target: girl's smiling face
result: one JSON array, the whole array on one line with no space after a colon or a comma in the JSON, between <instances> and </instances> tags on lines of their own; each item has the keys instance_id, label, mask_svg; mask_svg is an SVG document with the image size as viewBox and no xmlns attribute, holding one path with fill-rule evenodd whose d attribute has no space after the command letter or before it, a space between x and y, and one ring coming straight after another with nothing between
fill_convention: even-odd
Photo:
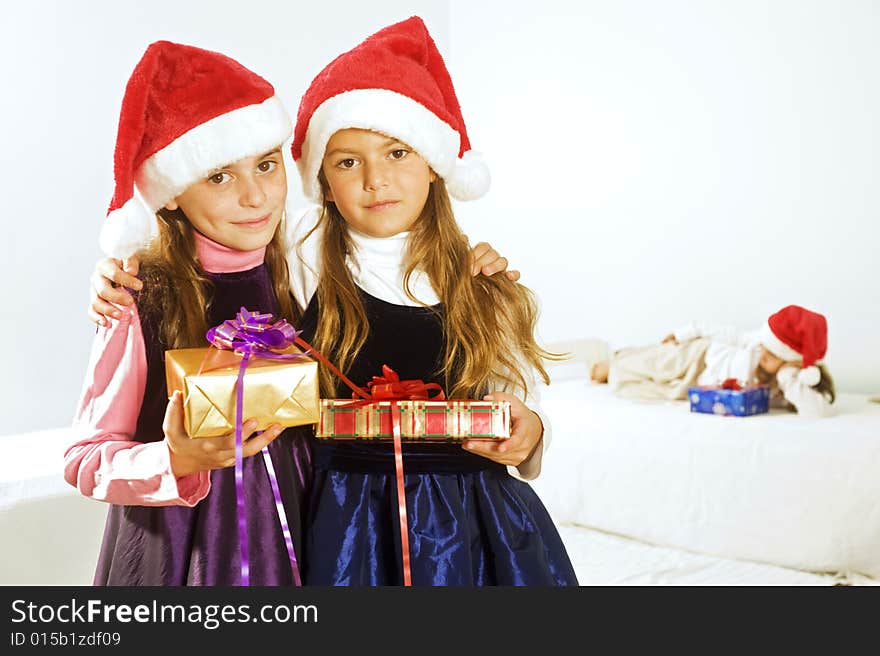
<instances>
[{"instance_id":1,"label":"girl's smiling face","mask_svg":"<svg viewBox=\"0 0 880 656\"><path fill-rule=\"evenodd\" d=\"M256 250L265 246L270 242L281 219L284 210L287 191L286 174L279 147L263 155L245 158L214 171L205 179L192 184L181 194L164 206L170 210L180 208L194 228L210 239L229 248L242 251Z\"/></svg>"},{"instance_id":2,"label":"girl's smiling face","mask_svg":"<svg viewBox=\"0 0 880 656\"><path fill-rule=\"evenodd\" d=\"M325 199L333 202L350 227L366 235L376 237L388 237L410 230L424 208L431 184L436 178L426 161L407 145L391 137L367 130L351 128L338 131L328 141L322 165L322 171L326 182Z\"/></svg>"}]
</instances>

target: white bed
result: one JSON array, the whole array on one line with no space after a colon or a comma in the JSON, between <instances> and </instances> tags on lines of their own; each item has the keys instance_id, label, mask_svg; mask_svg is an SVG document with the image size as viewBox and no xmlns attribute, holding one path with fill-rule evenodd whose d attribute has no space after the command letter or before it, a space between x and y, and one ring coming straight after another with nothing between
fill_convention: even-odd
<instances>
[{"instance_id":1,"label":"white bed","mask_svg":"<svg viewBox=\"0 0 880 656\"><path fill-rule=\"evenodd\" d=\"M756 446L757 434L737 435L736 428L761 419L730 420L714 417L690 417L682 407L640 407L618 401L582 378L552 385L544 401L554 425L554 441L535 486L557 522L582 585L675 584L748 584L829 585L841 582L874 583L856 572L878 573L878 513L880 477L867 474L878 471L877 443L855 429L860 421L834 420L814 435L801 426L775 439L773 448ZM62 455L70 435L67 428L0 437L0 533L4 536L0 569L0 585L90 585L108 506L82 498L61 477ZM844 437L827 445L829 428L838 425ZM712 430L680 430L689 423ZM846 399L842 407L859 407L856 399ZM802 496L791 489L810 485ZM868 414L877 429L878 413ZM790 418L778 417L787 426Z\"/></svg>"},{"instance_id":2,"label":"white bed","mask_svg":"<svg viewBox=\"0 0 880 656\"><path fill-rule=\"evenodd\" d=\"M534 486L559 525L588 527L672 549L811 572L829 573L866 582L880 577L880 405L868 402L868 396L841 394L834 405L835 417L810 419L781 411L741 418L690 413L687 402L644 403L617 398L606 386L588 381L583 364L556 369L556 380L545 393L543 404L553 426L553 442Z\"/></svg>"}]
</instances>

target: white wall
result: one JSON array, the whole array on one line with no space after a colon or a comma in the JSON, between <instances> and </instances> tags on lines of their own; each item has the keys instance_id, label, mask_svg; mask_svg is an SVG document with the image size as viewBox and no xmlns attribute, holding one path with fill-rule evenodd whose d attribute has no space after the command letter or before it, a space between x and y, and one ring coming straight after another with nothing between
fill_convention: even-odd
<instances>
[{"instance_id":1,"label":"white wall","mask_svg":"<svg viewBox=\"0 0 880 656\"><path fill-rule=\"evenodd\" d=\"M830 345L826 359L840 390L880 392L880 357L876 342L880 321L880 203L878 170L880 98L880 7L870 0L762 0L564 1L481 3L452 0L450 64L475 149L484 151L493 170L493 189L483 201L459 205L458 215L471 237L487 238L515 264L543 301L541 336L549 342L599 335L619 345L656 341L679 324L696 319L753 327L783 305L796 302L828 316Z\"/></svg>"},{"instance_id":2,"label":"white wall","mask_svg":"<svg viewBox=\"0 0 880 656\"><path fill-rule=\"evenodd\" d=\"M331 59L381 27L414 14L424 17L442 48L448 45L449 2L434 0L384 0L379 3L347 2L249 2L223 0L124 2L107 0L37 1L5 4L0 19L0 123L3 133L0 160L6 239L0 240L0 276L3 292L0 319L0 341L3 345L3 369L0 378L0 435L67 425L73 417L95 326L87 320L88 278L100 254L96 238L113 190L112 160L120 104L127 79L149 42L163 38L227 53L272 82L293 116L310 79ZM299 195L294 168L292 192Z\"/></svg>"},{"instance_id":3,"label":"white wall","mask_svg":"<svg viewBox=\"0 0 880 656\"><path fill-rule=\"evenodd\" d=\"M426 19L450 64L476 149L487 153L495 183L487 198L459 206L459 217L473 239L489 239L521 269L544 303L540 332L546 342L598 335L623 343L655 339L680 322L696 317L751 326L790 301L820 310L829 316L831 344L828 360L842 390L880 390L880 362L872 340L880 323L877 250L880 201L876 195L878 136L873 117L880 115L878 11L869 0L841 2L607 2L477 3L421 0L315 3L154 0L150 3L41 0L5 6L0 28L3 144L0 161L7 239L2 240L0 330L4 367L0 385L0 435L60 426L70 422L86 364L93 329L85 317L89 273L98 257L97 234L112 192L112 155L120 102L127 77L147 44L161 37L226 52L273 82L292 113L312 76L334 56L382 26L417 12Z\"/></svg>"}]
</instances>

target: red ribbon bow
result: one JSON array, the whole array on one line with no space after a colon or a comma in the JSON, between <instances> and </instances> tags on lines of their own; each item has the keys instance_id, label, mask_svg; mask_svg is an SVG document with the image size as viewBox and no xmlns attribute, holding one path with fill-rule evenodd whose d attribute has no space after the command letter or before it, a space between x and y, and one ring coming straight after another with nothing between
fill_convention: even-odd
<instances>
[{"instance_id":1,"label":"red ribbon bow","mask_svg":"<svg viewBox=\"0 0 880 656\"><path fill-rule=\"evenodd\" d=\"M724 380L721 384L721 389L738 391L743 389L736 378L729 378Z\"/></svg>"},{"instance_id":2,"label":"red ribbon bow","mask_svg":"<svg viewBox=\"0 0 880 656\"><path fill-rule=\"evenodd\" d=\"M401 400L445 400L445 395L440 385L436 383L425 383L421 380L415 379L401 381L398 374L386 365L382 365L382 376L374 376L367 385L370 401ZM431 397L428 392L436 390L437 394ZM357 395L353 393L353 399Z\"/></svg>"}]
</instances>

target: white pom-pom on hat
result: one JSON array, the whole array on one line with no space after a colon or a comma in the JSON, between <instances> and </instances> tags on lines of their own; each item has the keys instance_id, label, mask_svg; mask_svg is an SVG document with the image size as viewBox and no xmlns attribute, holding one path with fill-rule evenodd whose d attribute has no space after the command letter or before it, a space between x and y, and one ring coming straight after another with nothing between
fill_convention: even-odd
<instances>
[{"instance_id":1,"label":"white pom-pom on hat","mask_svg":"<svg viewBox=\"0 0 880 656\"><path fill-rule=\"evenodd\" d=\"M488 191L491 181L489 170L481 154L468 150L455 164L453 172L444 179L448 192L455 198L462 201L473 200L481 197Z\"/></svg>"},{"instance_id":2,"label":"white pom-pom on hat","mask_svg":"<svg viewBox=\"0 0 880 656\"><path fill-rule=\"evenodd\" d=\"M808 386L813 387L821 381L821 370L816 366L810 366L801 369L798 373L797 377L799 382Z\"/></svg>"},{"instance_id":3,"label":"white pom-pom on hat","mask_svg":"<svg viewBox=\"0 0 880 656\"><path fill-rule=\"evenodd\" d=\"M104 253L113 257L124 259L130 257L153 239L159 231L155 215L136 194L121 207L109 213L101 228L99 240L99 245Z\"/></svg>"}]
</instances>

